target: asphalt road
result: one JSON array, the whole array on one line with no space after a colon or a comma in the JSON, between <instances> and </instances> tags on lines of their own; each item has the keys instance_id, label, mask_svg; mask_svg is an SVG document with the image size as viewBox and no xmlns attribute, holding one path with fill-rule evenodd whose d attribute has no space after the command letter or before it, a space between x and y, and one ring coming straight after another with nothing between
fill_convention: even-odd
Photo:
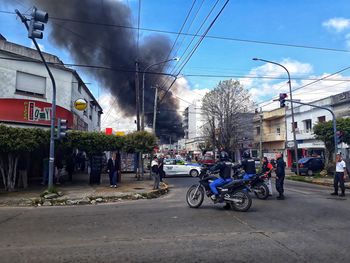
<instances>
[{"instance_id":1,"label":"asphalt road","mask_svg":"<svg viewBox=\"0 0 350 263\"><path fill-rule=\"evenodd\" d=\"M287 182L286 191L286 200L280 202L274 198L267 200L258 200L254 197L251 211L244 213L223 210L221 205L213 205L208 199L200 209L190 209L185 202L185 194L188 187L197 181L192 178L168 178L172 187L169 194L159 199L130 201L120 203L71 207L12 208L0 208L0 262L175 262L322 262L350 262L350 199L329 196L330 188L297 182Z\"/></svg>"}]
</instances>

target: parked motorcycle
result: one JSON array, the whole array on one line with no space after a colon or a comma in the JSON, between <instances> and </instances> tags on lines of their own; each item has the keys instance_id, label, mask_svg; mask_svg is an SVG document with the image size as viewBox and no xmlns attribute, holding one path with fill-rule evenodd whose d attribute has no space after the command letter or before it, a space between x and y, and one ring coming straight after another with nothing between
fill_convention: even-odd
<instances>
[{"instance_id":1,"label":"parked motorcycle","mask_svg":"<svg viewBox=\"0 0 350 263\"><path fill-rule=\"evenodd\" d=\"M253 201L248 193L248 190L246 184L243 180L234 180L220 187L217 187L222 202L224 202L234 210L244 212L249 210ZM213 193L208 185L218 177L212 175L207 168L202 168L199 177L199 183L191 186L188 190L186 196L186 200L188 204L191 208L197 208L201 206L203 202L205 194L211 199L215 204L216 202L209 197L213 195Z\"/></svg>"},{"instance_id":2,"label":"parked motorcycle","mask_svg":"<svg viewBox=\"0 0 350 263\"><path fill-rule=\"evenodd\" d=\"M239 168L234 166L233 169L234 173L233 178L238 179L240 179L246 181L249 191L254 193L258 199L266 200L269 196L269 190L266 181L267 177L263 174L256 174L248 178L244 178L244 172L242 172Z\"/></svg>"}]
</instances>

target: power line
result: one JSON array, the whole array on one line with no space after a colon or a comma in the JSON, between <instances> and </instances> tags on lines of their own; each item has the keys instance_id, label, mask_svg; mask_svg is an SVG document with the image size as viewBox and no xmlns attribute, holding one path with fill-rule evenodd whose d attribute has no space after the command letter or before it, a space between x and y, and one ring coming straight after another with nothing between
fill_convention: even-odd
<instances>
[{"instance_id":1,"label":"power line","mask_svg":"<svg viewBox=\"0 0 350 263\"><path fill-rule=\"evenodd\" d=\"M211 39L225 40L228 41L243 42L257 44L280 46L296 48L310 49L327 51L338 52L345 52L350 53L350 50L325 47L313 46L302 44L293 44L277 42L248 39L244 39L231 37L218 36L212 35L207 35L206 38ZM145 28L140 27L139 30L137 27L122 25L103 23L94 22L81 20L72 19L68 18L50 17L50 19L56 20L67 21L76 23L80 23L100 26L111 27L121 28L133 30L136 30L152 32L170 34L175 35L179 34L181 35L193 37L193 36L197 37L201 37L204 35L189 33L181 33L173 31L157 29ZM13 15L16 13L10 11L0 10L0 13L9 14Z\"/></svg>"},{"instance_id":2,"label":"power line","mask_svg":"<svg viewBox=\"0 0 350 263\"><path fill-rule=\"evenodd\" d=\"M213 26L223 11L227 5L229 1L230 0L226 0L225 4L222 7L219 12L210 24L207 29L204 33L202 37L200 39L197 44L193 49L189 56L188 56L186 61L179 70L177 74L177 76L179 75L182 70L186 65L189 61L197 49L204 39L207 34ZM161 102L165 97L166 96L173 85L175 83L176 79L171 83L171 84L163 96L159 103L161 103Z\"/></svg>"}]
</instances>

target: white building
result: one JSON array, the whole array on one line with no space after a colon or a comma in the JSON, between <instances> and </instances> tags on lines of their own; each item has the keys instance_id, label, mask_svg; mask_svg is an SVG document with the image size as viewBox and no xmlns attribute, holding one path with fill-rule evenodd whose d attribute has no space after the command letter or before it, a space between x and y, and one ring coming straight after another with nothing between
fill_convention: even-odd
<instances>
[{"instance_id":1,"label":"white building","mask_svg":"<svg viewBox=\"0 0 350 263\"><path fill-rule=\"evenodd\" d=\"M201 101L195 101L185 109L183 116L183 126L185 134L183 142L186 150L195 154L200 154L199 144L204 141L203 136L202 129L204 124L203 115L201 109Z\"/></svg>"},{"instance_id":2,"label":"white building","mask_svg":"<svg viewBox=\"0 0 350 263\"><path fill-rule=\"evenodd\" d=\"M324 156L324 152L325 146L323 142L315 139L315 136L313 132L313 127L318 123L333 120L332 114L326 110L304 105L294 104L294 114L296 133L296 137L298 148L298 157L316 155ZM326 107L334 111L336 115L336 118L340 118L349 117L350 113L349 106L350 96L350 92L347 92L339 94L316 101L310 103L316 105ZM288 160L287 160L289 167L294 160L294 151L293 149L294 145L293 141L291 109L286 110L286 145ZM349 154L349 150L347 145L340 145L345 151L347 157Z\"/></svg>"},{"instance_id":3,"label":"white building","mask_svg":"<svg viewBox=\"0 0 350 263\"><path fill-rule=\"evenodd\" d=\"M49 127L50 122L52 95L52 84L48 74L36 50L9 42L0 35L0 123L4 123L9 125L23 127ZM56 118L67 119L69 128L73 129L91 131L99 131L100 127L102 108L79 76L76 71L65 67L61 61L55 56L44 52L44 57L48 63L56 83L57 97ZM88 102L88 108L84 111L79 111L74 108L74 100L82 98Z\"/></svg>"}]
</instances>

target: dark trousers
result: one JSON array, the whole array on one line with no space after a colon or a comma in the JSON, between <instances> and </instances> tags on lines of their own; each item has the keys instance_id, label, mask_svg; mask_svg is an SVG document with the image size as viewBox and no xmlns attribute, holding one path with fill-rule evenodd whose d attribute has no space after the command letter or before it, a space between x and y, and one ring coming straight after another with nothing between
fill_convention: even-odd
<instances>
[{"instance_id":1,"label":"dark trousers","mask_svg":"<svg viewBox=\"0 0 350 263\"><path fill-rule=\"evenodd\" d=\"M276 189L280 196L282 196L284 192L284 180L285 176L278 176L278 180L276 177Z\"/></svg>"},{"instance_id":2,"label":"dark trousers","mask_svg":"<svg viewBox=\"0 0 350 263\"><path fill-rule=\"evenodd\" d=\"M338 193L338 184L340 184L340 186L342 193L345 193L344 177L344 173L342 172L336 172L334 179L334 187L335 193Z\"/></svg>"},{"instance_id":3,"label":"dark trousers","mask_svg":"<svg viewBox=\"0 0 350 263\"><path fill-rule=\"evenodd\" d=\"M114 171L116 172L109 172L110 185L116 185L116 173L118 172Z\"/></svg>"},{"instance_id":4,"label":"dark trousers","mask_svg":"<svg viewBox=\"0 0 350 263\"><path fill-rule=\"evenodd\" d=\"M160 182L163 182L163 180L165 172L162 170L159 171Z\"/></svg>"}]
</instances>

